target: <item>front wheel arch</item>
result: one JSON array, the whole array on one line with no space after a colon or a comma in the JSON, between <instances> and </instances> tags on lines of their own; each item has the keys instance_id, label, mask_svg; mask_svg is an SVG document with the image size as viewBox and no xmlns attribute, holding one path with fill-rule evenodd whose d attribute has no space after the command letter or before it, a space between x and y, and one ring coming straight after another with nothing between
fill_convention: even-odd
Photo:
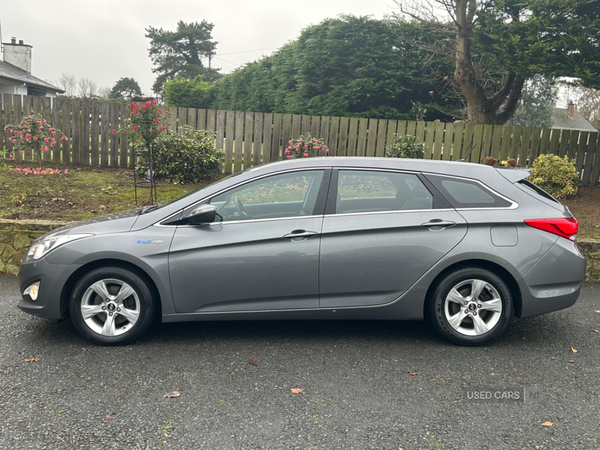
<instances>
[{"instance_id":1,"label":"front wheel arch","mask_svg":"<svg viewBox=\"0 0 600 450\"><path fill-rule=\"evenodd\" d=\"M156 311L156 319L159 320L162 315L162 304L160 294L158 289L152 278L141 268L131 263L122 260L114 259L103 259L91 262L84 265L77 269L67 280L62 289L60 303L61 319L67 319L70 317L69 308L69 303L72 292L78 280L84 275L89 272L102 267L118 267L132 272L142 279L146 284L151 292Z\"/></svg>"}]
</instances>

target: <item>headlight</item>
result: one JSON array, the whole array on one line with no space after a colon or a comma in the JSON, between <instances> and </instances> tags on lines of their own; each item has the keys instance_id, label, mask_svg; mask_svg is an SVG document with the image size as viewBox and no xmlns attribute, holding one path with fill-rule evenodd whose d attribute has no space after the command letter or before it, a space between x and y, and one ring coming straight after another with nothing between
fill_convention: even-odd
<instances>
[{"instance_id":1,"label":"headlight","mask_svg":"<svg viewBox=\"0 0 600 450\"><path fill-rule=\"evenodd\" d=\"M26 257L27 260L38 260L54 249L68 242L87 237L93 236L93 234L75 234L71 235L67 235L49 236L32 245Z\"/></svg>"}]
</instances>

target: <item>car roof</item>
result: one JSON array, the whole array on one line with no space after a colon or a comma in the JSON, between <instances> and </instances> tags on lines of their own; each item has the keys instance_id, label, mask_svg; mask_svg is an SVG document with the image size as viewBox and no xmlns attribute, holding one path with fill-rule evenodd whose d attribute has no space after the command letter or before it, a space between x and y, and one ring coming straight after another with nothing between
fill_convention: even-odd
<instances>
[{"instance_id":1,"label":"car roof","mask_svg":"<svg viewBox=\"0 0 600 450\"><path fill-rule=\"evenodd\" d=\"M334 166L339 167L357 168L390 169L459 176L469 178L484 179L490 177L496 177L498 173L495 167L481 164L465 162L399 158L363 157L318 157L316 158L306 158L280 161L253 167L247 171L255 175L262 173L268 173L295 168L328 167Z\"/></svg>"}]
</instances>

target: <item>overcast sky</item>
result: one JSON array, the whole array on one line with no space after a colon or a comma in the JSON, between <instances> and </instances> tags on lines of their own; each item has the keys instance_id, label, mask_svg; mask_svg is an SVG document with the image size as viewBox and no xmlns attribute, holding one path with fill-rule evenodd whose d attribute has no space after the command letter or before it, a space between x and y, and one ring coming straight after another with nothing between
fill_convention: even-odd
<instances>
[{"instance_id":1,"label":"overcast sky","mask_svg":"<svg viewBox=\"0 0 600 450\"><path fill-rule=\"evenodd\" d=\"M8 42L14 37L33 47L32 75L48 81L57 79L63 73L91 79L100 87L112 87L120 77L133 77L147 95L156 76L151 72L152 64L148 55L149 41L145 36L145 28L151 26L175 31L177 20L189 22L206 20L214 24L213 37L218 43L216 56L213 60L213 67L220 67L225 74L246 63L272 53L286 43L297 38L303 28L341 14L368 15L380 19L396 10L393 0L140 0L53 0L6 0L0 11L2 42Z\"/></svg>"}]
</instances>

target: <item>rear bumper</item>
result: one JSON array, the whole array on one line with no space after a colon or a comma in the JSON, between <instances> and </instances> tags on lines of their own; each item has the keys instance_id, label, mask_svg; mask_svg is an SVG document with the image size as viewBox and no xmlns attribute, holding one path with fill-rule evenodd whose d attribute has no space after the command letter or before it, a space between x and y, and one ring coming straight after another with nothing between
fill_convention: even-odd
<instances>
[{"instance_id":1,"label":"rear bumper","mask_svg":"<svg viewBox=\"0 0 600 450\"><path fill-rule=\"evenodd\" d=\"M518 317L523 318L543 314L572 306L579 297L585 278L586 261L574 242L560 237L550 250L544 254L519 282L522 296L522 307Z\"/></svg>"}]
</instances>

